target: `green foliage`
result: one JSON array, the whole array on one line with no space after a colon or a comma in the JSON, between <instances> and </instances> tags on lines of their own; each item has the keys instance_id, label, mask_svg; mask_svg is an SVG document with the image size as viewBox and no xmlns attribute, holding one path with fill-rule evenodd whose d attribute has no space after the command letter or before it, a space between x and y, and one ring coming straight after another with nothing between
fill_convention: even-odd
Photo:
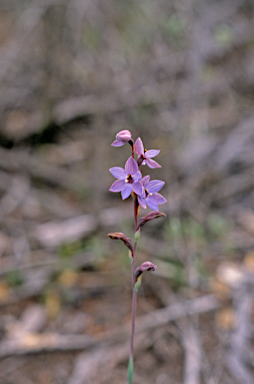
<instances>
[{"instance_id":1,"label":"green foliage","mask_svg":"<svg viewBox=\"0 0 254 384\"><path fill-rule=\"evenodd\" d=\"M174 257L168 255L163 258L163 260L157 260L156 258L157 271L157 275L159 275L170 280L171 284L174 288L179 288L187 285L187 281L185 268L183 263L179 260Z\"/></svg>"},{"instance_id":2,"label":"green foliage","mask_svg":"<svg viewBox=\"0 0 254 384\"><path fill-rule=\"evenodd\" d=\"M174 14L167 19L166 19L162 25L163 30L172 38L178 38L182 36L185 30L185 21L175 14Z\"/></svg>"},{"instance_id":3,"label":"green foliage","mask_svg":"<svg viewBox=\"0 0 254 384\"><path fill-rule=\"evenodd\" d=\"M218 46L222 48L227 48L233 43L234 37L234 33L233 29L229 26L225 24L221 24L216 27L213 34L214 38L215 41Z\"/></svg>"},{"instance_id":4,"label":"green foliage","mask_svg":"<svg viewBox=\"0 0 254 384\"><path fill-rule=\"evenodd\" d=\"M82 40L83 45L87 48L92 50L96 50L99 47L102 42L102 29L99 27L93 25L88 25L83 27Z\"/></svg>"},{"instance_id":5,"label":"green foliage","mask_svg":"<svg viewBox=\"0 0 254 384\"><path fill-rule=\"evenodd\" d=\"M210 214L208 217L207 223L209 231L211 236L216 239L220 239L226 236L226 235L231 229L231 223L224 218L220 215L214 214Z\"/></svg>"},{"instance_id":6,"label":"green foliage","mask_svg":"<svg viewBox=\"0 0 254 384\"><path fill-rule=\"evenodd\" d=\"M204 227L199 223L195 220L191 218L185 218L181 219L176 217L172 217L174 218L169 219L168 225L166 227L166 236L169 236L171 244L176 244L174 243L180 242L184 240L193 242L194 240L196 243L203 244L206 240L206 235Z\"/></svg>"},{"instance_id":7,"label":"green foliage","mask_svg":"<svg viewBox=\"0 0 254 384\"><path fill-rule=\"evenodd\" d=\"M17 269L12 271L7 274L7 279L6 277L7 282L9 285L14 287L22 285L24 283L24 279L20 270Z\"/></svg>"},{"instance_id":8,"label":"green foliage","mask_svg":"<svg viewBox=\"0 0 254 384\"><path fill-rule=\"evenodd\" d=\"M183 48L186 43L187 38L186 33L186 24L183 18L182 18L176 14L173 14L168 18L161 21L160 26L161 29L164 37L169 44L179 48Z\"/></svg>"},{"instance_id":9,"label":"green foliage","mask_svg":"<svg viewBox=\"0 0 254 384\"><path fill-rule=\"evenodd\" d=\"M204 282L207 278L210 272L206 269L205 263L206 255L209 251L210 246L215 242L219 242L222 246L223 251L229 254L232 250L233 244L229 244L228 235L232 229L230 222L220 215L212 213L208 216L207 221L203 224L190 217L185 218L171 217L166 225L164 234L167 245L166 253L161 266L156 262L158 265L158 270L163 269L163 276L167 276L175 287L179 287L188 283L188 268L190 268L190 262L199 280Z\"/></svg>"},{"instance_id":10,"label":"green foliage","mask_svg":"<svg viewBox=\"0 0 254 384\"><path fill-rule=\"evenodd\" d=\"M58 253L61 259L68 259L72 257L75 254L83 250L83 246L82 242L78 240L74 242L62 244L63 245L59 246Z\"/></svg>"}]
</instances>

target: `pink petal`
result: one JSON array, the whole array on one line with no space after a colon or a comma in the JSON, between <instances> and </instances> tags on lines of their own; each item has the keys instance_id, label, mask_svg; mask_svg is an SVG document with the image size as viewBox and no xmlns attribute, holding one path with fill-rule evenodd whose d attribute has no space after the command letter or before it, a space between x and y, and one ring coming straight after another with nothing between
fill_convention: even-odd
<instances>
[{"instance_id":1,"label":"pink petal","mask_svg":"<svg viewBox=\"0 0 254 384\"><path fill-rule=\"evenodd\" d=\"M129 158L126 162L125 167L125 171L127 175L133 175L138 172L138 166L136 161L131 157L129 157Z\"/></svg>"},{"instance_id":2,"label":"pink petal","mask_svg":"<svg viewBox=\"0 0 254 384\"><path fill-rule=\"evenodd\" d=\"M156 205L157 203L158 205L166 203L168 201L159 193L154 193L152 196L155 203L156 201Z\"/></svg>"},{"instance_id":3,"label":"pink petal","mask_svg":"<svg viewBox=\"0 0 254 384\"><path fill-rule=\"evenodd\" d=\"M134 192L138 195L141 195L143 192L143 187L141 183L139 182L135 182L137 183L132 184L132 188Z\"/></svg>"},{"instance_id":4,"label":"pink petal","mask_svg":"<svg viewBox=\"0 0 254 384\"><path fill-rule=\"evenodd\" d=\"M142 176L141 172L139 171L132 175L133 177L134 182L137 182L141 180Z\"/></svg>"},{"instance_id":5,"label":"pink petal","mask_svg":"<svg viewBox=\"0 0 254 384\"><path fill-rule=\"evenodd\" d=\"M114 192L118 192L123 191L121 190L125 187L125 183L126 184L124 180L118 180L114 182L111 186L109 190L109 191Z\"/></svg>"},{"instance_id":6,"label":"pink petal","mask_svg":"<svg viewBox=\"0 0 254 384\"><path fill-rule=\"evenodd\" d=\"M125 143L118 140L115 140L111 145L111 146L118 147L125 145L123 144Z\"/></svg>"},{"instance_id":7,"label":"pink petal","mask_svg":"<svg viewBox=\"0 0 254 384\"><path fill-rule=\"evenodd\" d=\"M141 182L146 189L146 186L148 183L150 179L150 175L148 175L144 176L141 180Z\"/></svg>"},{"instance_id":8,"label":"pink petal","mask_svg":"<svg viewBox=\"0 0 254 384\"><path fill-rule=\"evenodd\" d=\"M131 184L125 183L125 185L121 192L122 199L124 200L129 197L132 191L132 187Z\"/></svg>"},{"instance_id":9,"label":"pink petal","mask_svg":"<svg viewBox=\"0 0 254 384\"><path fill-rule=\"evenodd\" d=\"M158 206L155 201L154 202L153 196L149 196L149 194L147 198L146 197L146 202L149 207L154 210L157 211L159 210Z\"/></svg>"},{"instance_id":10,"label":"pink petal","mask_svg":"<svg viewBox=\"0 0 254 384\"><path fill-rule=\"evenodd\" d=\"M140 137L138 137L135 143L134 148L136 154L143 155L144 153L144 147L142 141Z\"/></svg>"},{"instance_id":11,"label":"pink petal","mask_svg":"<svg viewBox=\"0 0 254 384\"><path fill-rule=\"evenodd\" d=\"M160 150L150 149L152 150L147 150L145 153L145 157L148 158L152 158L156 156L160 153Z\"/></svg>"},{"instance_id":12,"label":"pink petal","mask_svg":"<svg viewBox=\"0 0 254 384\"><path fill-rule=\"evenodd\" d=\"M126 173L124 169L120 167L114 167L109 169L110 172L115 178L119 179L124 180L126 179Z\"/></svg>"},{"instance_id":13,"label":"pink petal","mask_svg":"<svg viewBox=\"0 0 254 384\"><path fill-rule=\"evenodd\" d=\"M138 196L138 201L141 207L144 207L142 208L146 209L146 204L145 199L140 196Z\"/></svg>"},{"instance_id":14,"label":"pink petal","mask_svg":"<svg viewBox=\"0 0 254 384\"><path fill-rule=\"evenodd\" d=\"M155 193L159 191L163 186L165 183L164 181L158 180L154 180L150 181L147 185L146 188L149 194L150 193Z\"/></svg>"},{"instance_id":15,"label":"pink petal","mask_svg":"<svg viewBox=\"0 0 254 384\"><path fill-rule=\"evenodd\" d=\"M148 167L152 169L157 168L161 168L161 165L160 165L155 161L151 159L147 158L146 161L146 165L147 163Z\"/></svg>"}]
</instances>

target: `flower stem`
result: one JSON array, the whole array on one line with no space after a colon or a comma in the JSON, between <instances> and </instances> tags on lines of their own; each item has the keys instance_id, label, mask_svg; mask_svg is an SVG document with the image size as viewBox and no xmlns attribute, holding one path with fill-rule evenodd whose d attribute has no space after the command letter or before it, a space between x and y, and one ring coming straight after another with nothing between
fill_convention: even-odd
<instances>
[{"instance_id":1,"label":"flower stem","mask_svg":"<svg viewBox=\"0 0 254 384\"><path fill-rule=\"evenodd\" d=\"M134 344L135 324L135 316L136 312L137 296L137 291L136 293L134 286L133 288L132 308L131 333L130 344L129 366L128 367L128 384L132 384L133 373L134 369L133 368L134 348Z\"/></svg>"},{"instance_id":2,"label":"flower stem","mask_svg":"<svg viewBox=\"0 0 254 384\"><path fill-rule=\"evenodd\" d=\"M137 292L135 289L135 262L137 246L137 239L134 244L134 246L132 256L132 289L133 293L132 300L132 307L131 328L130 349L129 361L128 372L128 384L132 384L133 372L133 366L134 350L134 346L135 324L136 307L137 301ZM135 234L137 230L138 203L138 200L136 195L135 194L134 203L134 214Z\"/></svg>"},{"instance_id":3,"label":"flower stem","mask_svg":"<svg viewBox=\"0 0 254 384\"><path fill-rule=\"evenodd\" d=\"M136 242L135 240L134 247L132 255L132 262L131 266L132 272L131 270L132 282L132 288L134 288L135 282L134 273L135 275L135 260L136 256L137 244L137 240Z\"/></svg>"},{"instance_id":4,"label":"flower stem","mask_svg":"<svg viewBox=\"0 0 254 384\"><path fill-rule=\"evenodd\" d=\"M131 327L131 331L130 348L130 358L133 358L134 354L134 343L135 325L135 317L136 313L137 295L137 290L136 292L134 287L133 286L133 290L132 307L132 312Z\"/></svg>"},{"instance_id":5,"label":"flower stem","mask_svg":"<svg viewBox=\"0 0 254 384\"><path fill-rule=\"evenodd\" d=\"M136 234L137 228L137 220L139 207L138 198L136 194L135 193L134 202L134 218L135 232Z\"/></svg>"},{"instance_id":6,"label":"flower stem","mask_svg":"<svg viewBox=\"0 0 254 384\"><path fill-rule=\"evenodd\" d=\"M134 144L131 145L132 155L133 160L134 158Z\"/></svg>"},{"instance_id":7,"label":"flower stem","mask_svg":"<svg viewBox=\"0 0 254 384\"><path fill-rule=\"evenodd\" d=\"M129 358L128 373L128 384L132 384L133 374L133 358L131 357Z\"/></svg>"}]
</instances>

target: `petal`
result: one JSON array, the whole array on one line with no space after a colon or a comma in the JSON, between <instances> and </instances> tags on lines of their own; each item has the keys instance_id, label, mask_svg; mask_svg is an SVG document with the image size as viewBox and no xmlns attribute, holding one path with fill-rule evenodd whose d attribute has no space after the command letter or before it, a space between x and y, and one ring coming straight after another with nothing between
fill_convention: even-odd
<instances>
[{"instance_id":1,"label":"petal","mask_svg":"<svg viewBox=\"0 0 254 384\"><path fill-rule=\"evenodd\" d=\"M138 201L141 207L144 207L142 208L146 209L146 203L144 198L140 196L138 196Z\"/></svg>"},{"instance_id":2,"label":"petal","mask_svg":"<svg viewBox=\"0 0 254 384\"><path fill-rule=\"evenodd\" d=\"M146 188L148 192L149 193L153 193L157 192L162 188L165 183L164 181L158 180L154 180L150 181L147 185Z\"/></svg>"},{"instance_id":3,"label":"petal","mask_svg":"<svg viewBox=\"0 0 254 384\"><path fill-rule=\"evenodd\" d=\"M125 187L122 189L121 194L123 200L129 197L132 191L132 185L127 183L125 183Z\"/></svg>"},{"instance_id":4,"label":"petal","mask_svg":"<svg viewBox=\"0 0 254 384\"><path fill-rule=\"evenodd\" d=\"M116 178L118 179L125 180L127 175L126 174L125 170L121 167L113 167L109 169L110 173Z\"/></svg>"},{"instance_id":5,"label":"petal","mask_svg":"<svg viewBox=\"0 0 254 384\"><path fill-rule=\"evenodd\" d=\"M143 193L143 186L140 182L136 182L132 184L132 188L134 192L138 195L142 195Z\"/></svg>"},{"instance_id":6,"label":"petal","mask_svg":"<svg viewBox=\"0 0 254 384\"><path fill-rule=\"evenodd\" d=\"M154 202L159 205L167 202L167 201L162 195L158 193L154 193L152 196Z\"/></svg>"},{"instance_id":7,"label":"petal","mask_svg":"<svg viewBox=\"0 0 254 384\"><path fill-rule=\"evenodd\" d=\"M149 196L149 194L147 198L146 197L146 202L149 207L154 210L157 211L159 210L158 206L156 202L153 197L154 195Z\"/></svg>"},{"instance_id":8,"label":"petal","mask_svg":"<svg viewBox=\"0 0 254 384\"><path fill-rule=\"evenodd\" d=\"M124 143L118 140L115 140L111 145L111 146L118 147L125 145L124 144Z\"/></svg>"},{"instance_id":9,"label":"petal","mask_svg":"<svg viewBox=\"0 0 254 384\"><path fill-rule=\"evenodd\" d=\"M147 150L145 153L145 157L148 158L152 158L158 155L160 151L161 150L150 149L152 150Z\"/></svg>"},{"instance_id":10,"label":"petal","mask_svg":"<svg viewBox=\"0 0 254 384\"><path fill-rule=\"evenodd\" d=\"M143 155L144 153L144 147L142 141L140 137L138 137L135 143L134 148L136 154Z\"/></svg>"},{"instance_id":11,"label":"petal","mask_svg":"<svg viewBox=\"0 0 254 384\"><path fill-rule=\"evenodd\" d=\"M126 184L124 180L118 180L114 182L111 186L109 190L109 191L114 192L119 192L123 190Z\"/></svg>"},{"instance_id":12,"label":"petal","mask_svg":"<svg viewBox=\"0 0 254 384\"><path fill-rule=\"evenodd\" d=\"M146 163L148 166L148 167L152 169L157 168L161 168L161 165L160 165L155 161L149 158L146 158Z\"/></svg>"},{"instance_id":13,"label":"petal","mask_svg":"<svg viewBox=\"0 0 254 384\"><path fill-rule=\"evenodd\" d=\"M132 175L134 182L137 182L141 180L142 176L141 172L139 171L137 172L133 175Z\"/></svg>"},{"instance_id":14,"label":"petal","mask_svg":"<svg viewBox=\"0 0 254 384\"><path fill-rule=\"evenodd\" d=\"M137 173L139 169L138 168L137 162L131 157L129 157L129 158L126 162L125 167L125 171L127 175L133 175Z\"/></svg>"},{"instance_id":15,"label":"petal","mask_svg":"<svg viewBox=\"0 0 254 384\"><path fill-rule=\"evenodd\" d=\"M146 189L146 186L148 183L150 179L150 175L147 175L143 177L140 181L143 185Z\"/></svg>"}]
</instances>

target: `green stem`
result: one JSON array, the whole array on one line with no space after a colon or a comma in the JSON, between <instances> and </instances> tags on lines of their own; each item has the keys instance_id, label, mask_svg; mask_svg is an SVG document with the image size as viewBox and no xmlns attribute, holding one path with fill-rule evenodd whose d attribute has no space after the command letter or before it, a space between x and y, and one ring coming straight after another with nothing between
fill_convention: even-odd
<instances>
[{"instance_id":1,"label":"green stem","mask_svg":"<svg viewBox=\"0 0 254 384\"><path fill-rule=\"evenodd\" d=\"M132 384L133 374L133 358L130 357L129 359L128 372L128 384Z\"/></svg>"}]
</instances>

